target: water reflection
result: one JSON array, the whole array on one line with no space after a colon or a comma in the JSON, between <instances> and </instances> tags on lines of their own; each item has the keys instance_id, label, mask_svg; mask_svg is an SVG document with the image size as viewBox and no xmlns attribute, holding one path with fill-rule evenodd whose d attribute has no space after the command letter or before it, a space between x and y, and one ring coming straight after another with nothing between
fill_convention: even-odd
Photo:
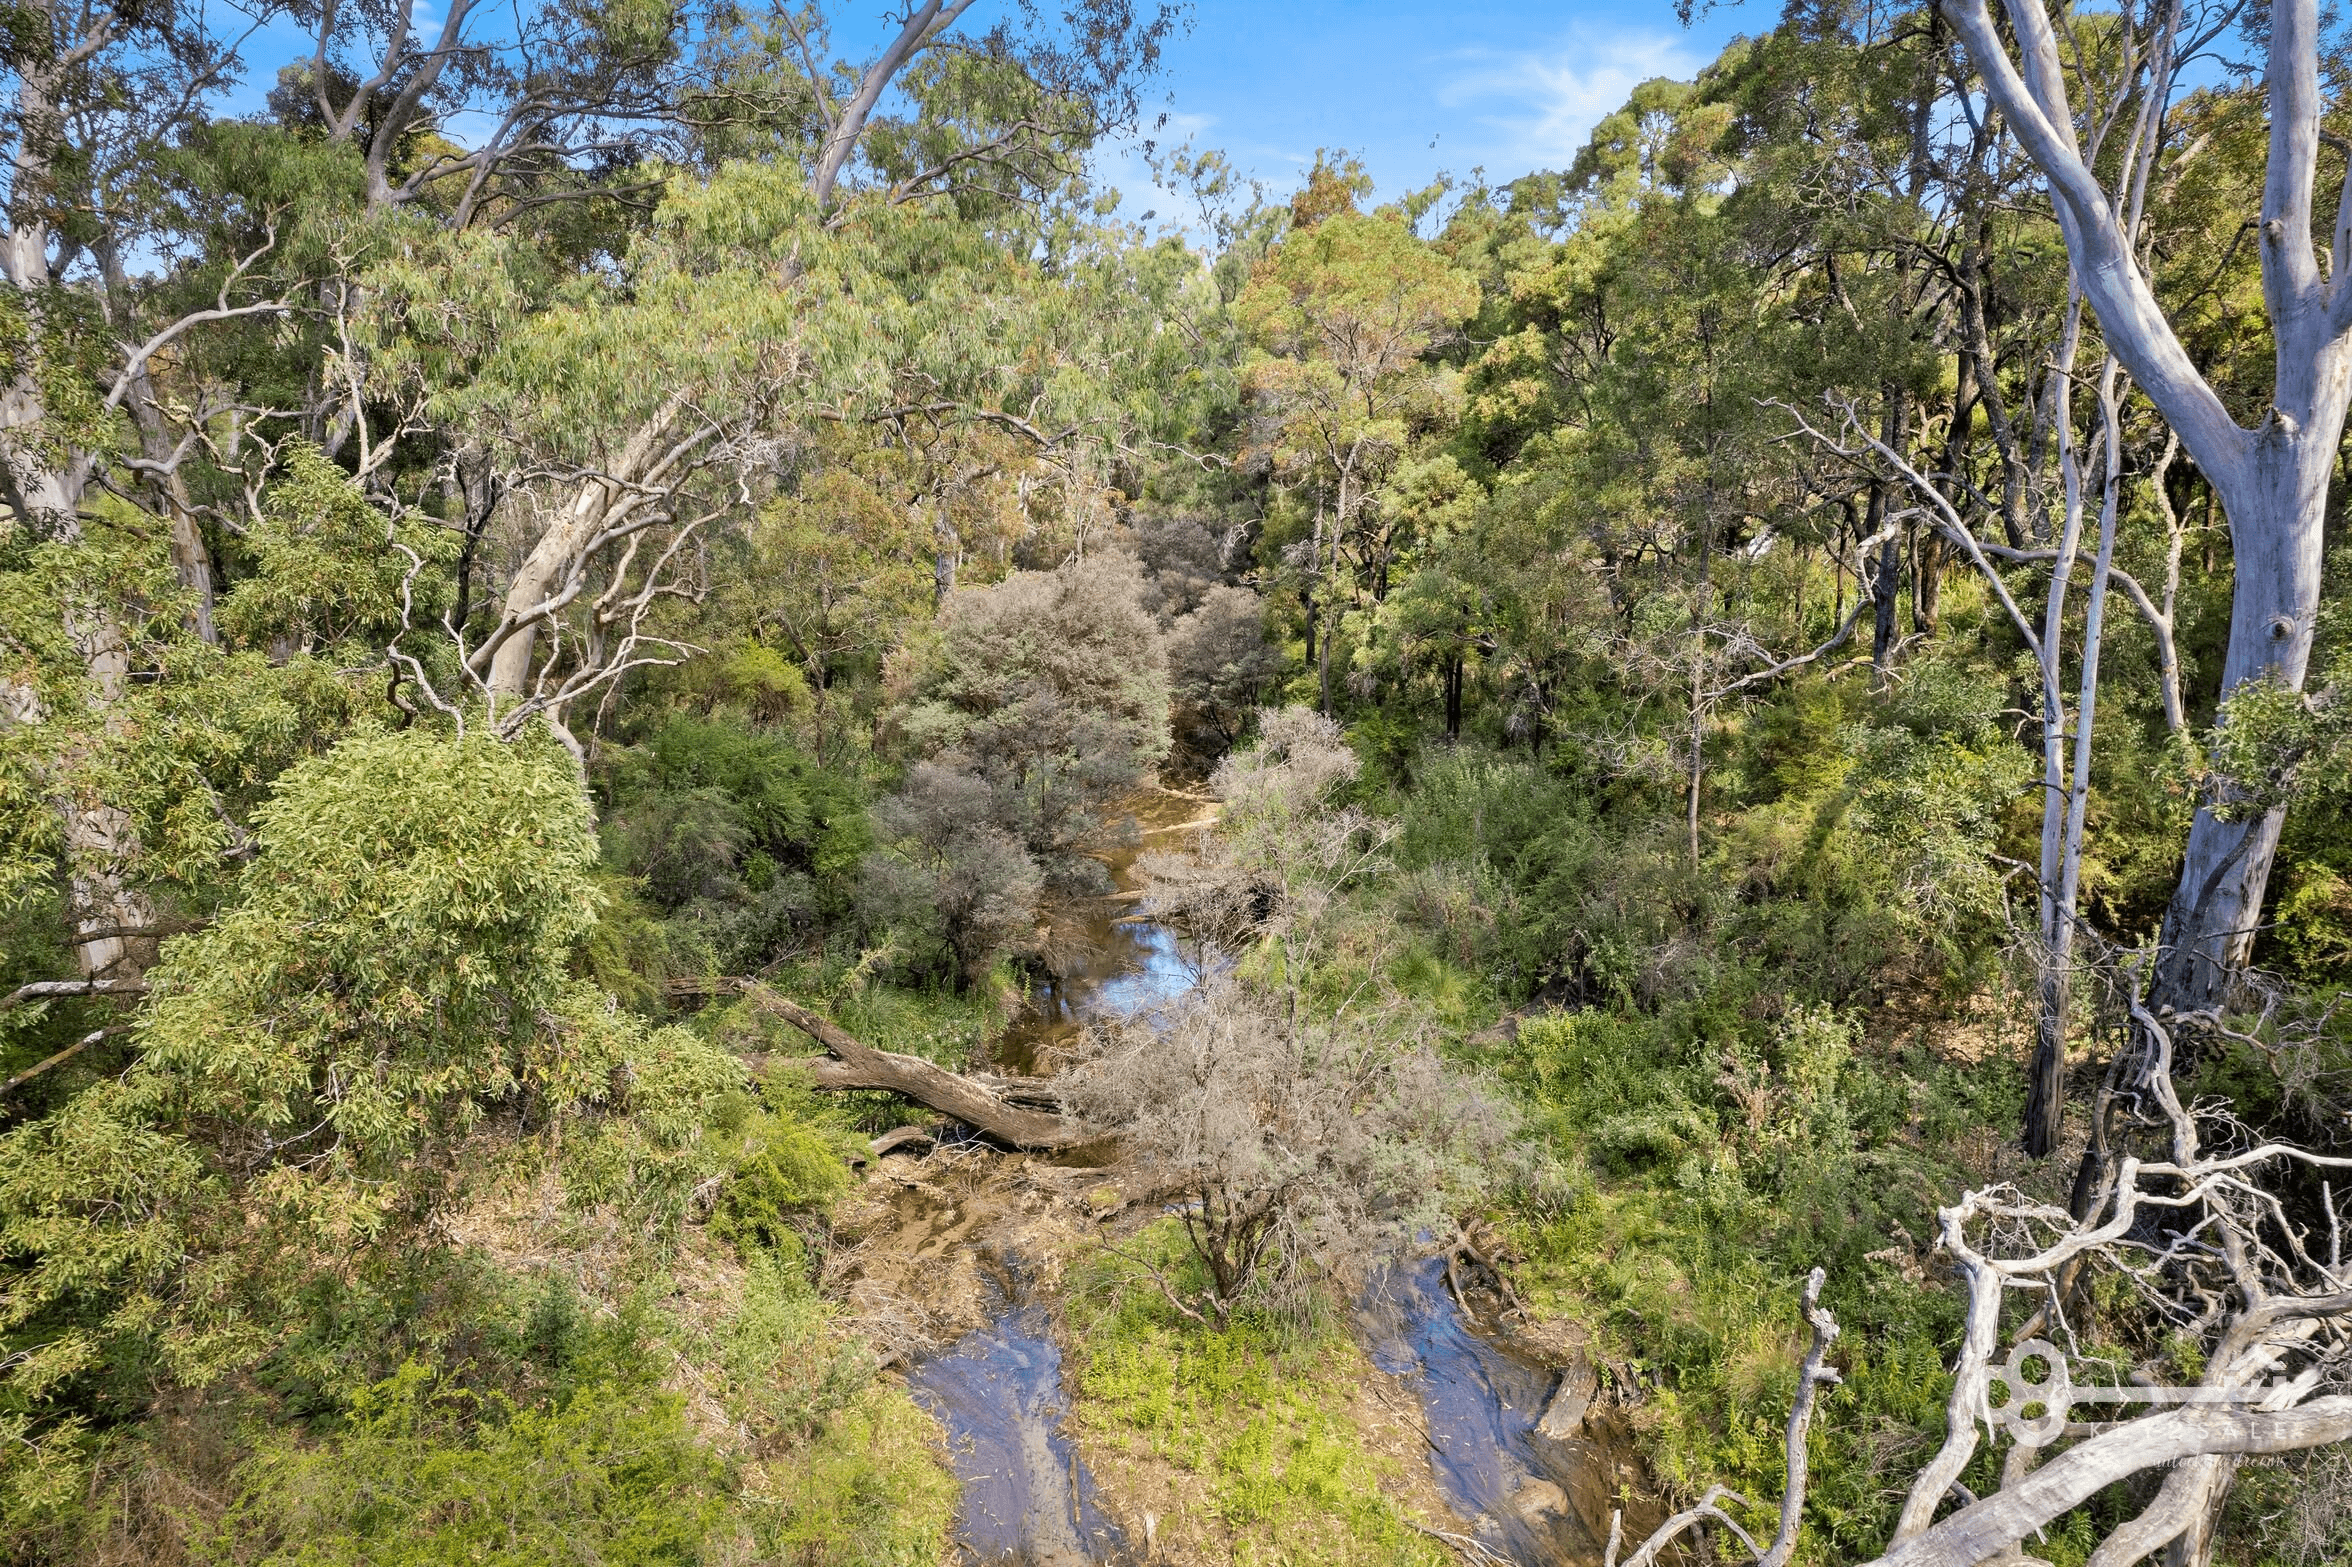
<instances>
[{"instance_id":1,"label":"water reflection","mask_svg":"<svg viewBox=\"0 0 2352 1567\"><path fill-rule=\"evenodd\" d=\"M1592 1471L1577 1450L1584 1445L1545 1442L1535 1432L1558 1379L1553 1372L1514 1357L1496 1342L1473 1331L1445 1284L1445 1259L1433 1258L1390 1270L1375 1281L1359 1306L1359 1319L1371 1357L1382 1370L1412 1382L1420 1393L1431 1446L1431 1467L1449 1504L1464 1519L1474 1519L1482 1544L1523 1565L1597 1562L1603 1549L1570 1500L1591 1486Z\"/></svg>"},{"instance_id":2,"label":"water reflection","mask_svg":"<svg viewBox=\"0 0 2352 1567\"><path fill-rule=\"evenodd\" d=\"M1522 1567L1599 1562L1602 1547L1590 1521L1597 1508L1605 1515L1608 1466L1584 1441L1546 1441L1535 1431L1558 1378L1473 1331L1446 1286L1442 1257L1389 1270L1359 1302L1360 1325L1376 1365L1418 1388L1432 1445L1431 1466L1448 1503L1491 1550ZM912 1370L908 1386L944 1423L962 1493L955 1538L971 1560L1069 1567L1133 1560L1131 1545L1100 1510L1091 1476L1061 1429L1068 1410L1049 1312L1018 1300L1018 1275L1008 1275L993 1322ZM1203 952L1176 932L1136 912L1132 850L1109 865L1122 897L1102 900L1084 923L1085 940L994 1047L996 1065L1015 1074L1051 1071L1088 1021L1143 1014L1177 999L1201 979ZM1173 797L1136 814L1189 825L1197 803ZM1174 846L1182 840L1163 835L1142 840Z\"/></svg>"},{"instance_id":3,"label":"water reflection","mask_svg":"<svg viewBox=\"0 0 2352 1567\"><path fill-rule=\"evenodd\" d=\"M954 1536L969 1560L1046 1567L1084 1567L1133 1559L1126 1538L1099 1508L1094 1482L1061 1428L1068 1410L1061 1383L1061 1361L1048 1312L1041 1306L1015 1304L1007 1295L994 1321L911 1371L908 1388L945 1426L953 1466L962 1485Z\"/></svg>"},{"instance_id":4,"label":"water reflection","mask_svg":"<svg viewBox=\"0 0 2352 1567\"><path fill-rule=\"evenodd\" d=\"M1199 946L1140 912L1135 860L1149 848L1183 849L1189 840L1181 828L1203 822L1201 803L1188 796L1143 795L1129 805L1140 827L1132 844L1106 860L1116 894L1085 906L1077 920L1063 926L1068 950L1057 958L1058 974L1033 990L1029 1005L997 1041L992 1051L998 1069L1021 1075L1049 1072L1063 1063L1072 1042L1088 1021L1135 1016L1174 1001L1198 982L1205 957Z\"/></svg>"},{"instance_id":5,"label":"water reflection","mask_svg":"<svg viewBox=\"0 0 2352 1567\"><path fill-rule=\"evenodd\" d=\"M1004 1274L991 1324L911 1370L908 1387L944 1425L961 1492L954 1537L967 1560L1047 1567L1081 1567L1134 1560L1128 1541L1099 1508L1094 1481L1062 1428L1068 1410L1051 1316L1042 1306L1022 1301L1017 1263ZM1078 944L992 1050L998 1068L1018 1074L1046 1073L1089 1020L1131 1016L1174 1001L1197 982L1196 951L1169 928L1135 913L1133 862L1148 837L1108 862L1114 884L1124 895L1089 905ZM1173 796L1143 802L1135 814L1147 820L1191 821L1200 804Z\"/></svg>"}]
</instances>

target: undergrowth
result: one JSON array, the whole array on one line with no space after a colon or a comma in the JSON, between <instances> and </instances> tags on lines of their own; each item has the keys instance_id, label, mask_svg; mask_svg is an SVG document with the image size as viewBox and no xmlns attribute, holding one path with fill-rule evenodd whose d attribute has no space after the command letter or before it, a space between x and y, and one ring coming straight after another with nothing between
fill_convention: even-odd
<instances>
[{"instance_id":1,"label":"undergrowth","mask_svg":"<svg viewBox=\"0 0 2352 1567\"><path fill-rule=\"evenodd\" d=\"M1070 1305L1072 1340L1078 1346L1075 1415L1091 1446L1142 1464L1167 1465L1178 1491L1203 1497L1208 1518L1170 1520L1241 1564L1441 1564L1452 1559L1413 1528L1390 1491L1400 1476L1400 1461L1367 1446L1348 1397L1375 1374L1339 1323L1301 1326L1244 1309L1223 1335L1183 1319L1129 1262L1105 1256L1075 1271ZM1189 1262L1173 1221L1162 1221L1133 1242L1183 1286Z\"/></svg>"}]
</instances>

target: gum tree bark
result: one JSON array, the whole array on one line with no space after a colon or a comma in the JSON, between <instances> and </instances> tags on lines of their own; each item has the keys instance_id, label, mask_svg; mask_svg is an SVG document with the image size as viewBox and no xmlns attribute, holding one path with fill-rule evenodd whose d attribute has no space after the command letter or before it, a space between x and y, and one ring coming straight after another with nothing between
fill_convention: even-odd
<instances>
[{"instance_id":1,"label":"gum tree bark","mask_svg":"<svg viewBox=\"0 0 2352 1567\"><path fill-rule=\"evenodd\" d=\"M684 394L676 394L633 432L608 471L583 475L571 500L537 538L506 590L500 619L469 658L495 705L512 705L531 691L539 629L585 592L587 564L599 551L622 542L667 516L665 488L674 486L717 432L705 422L689 418Z\"/></svg>"},{"instance_id":2,"label":"gum tree bark","mask_svg":"<svg viewBox=\"0 0 2352 1567\"><path fill-rule=\"evenodd\" d=\"M2121 479L2121 429L2115 360L2108 358L2098 391L2102 426L2099 445L2104 451L2098 539L2082 632L2073 753L2062 791L2047 791L2043 861L2045 922L2036 1048L2032 1064L2024 1141L2027 1153L2043 1158L2056 1149L2064 1100L2064 1050L2072 1012L2073 949L2075 945L2106 599L2112 572ZM2077 530L2083 505L2081 468L2069 455L2067 472L2069 531ZM2057 610L2066 570L2053 579L2051 606ZM2054 652L2045 662L2045 678L2054 682L2057 672ZM2054 623L2046 634L2045 647L2055 650L2059 628Z\"/></svg>"},{"instance_id":3,"label":"gum tree bark","mask_svg":"<svg viewBox=\"0 0 2352 1567\"><path fill-rule=\"evenodd\" d=\"M2018 46L2013 58L1982 0L1939 0L1939 10L1962 37L1993 103L2046 178L2074 272L2110 347L2172 428L2219 498L2229 521L2235 568L2231 631L2220 684L2223 698L2252 682L2272 680L2299 691L2307 671L2318 612L2324 499L2345 420L2352 316L2352 176L2340 197L2329 268L2323 273L2312 227L2320 112L2316 0L2277 0L2272 7L2268 58L2269 148L2259 227L2265 304L2275 345L2274 398L2262 421L2250 430L2234 422L2164 316L2118 212L2083 157L2056 35L2042 0L2003 0ZM2167 915L2150 1001L2183 1012L2213 1006L2247 961L2284 814L2230 823L2201 808L2192 827L2179 884Z\"/></svg>"},{"instance_id":4,"label":"gum tree bark","mask_svg":"<svg viewBox=\"0 0 2352 1567\"><path fill-rule=\"evenodd\" d=\"M501 620L468 660L494 706L513 706L532 690L541 629L582 589L592 556L621 543L659 517L657 493L715 433L704 427L677 435L686 411L683 393L665 404L633 432L609 473L584 475L569 504L538 534L505 594ZM949 35L973 0L926 0L910 8L898 34L863 72L847 100L835 99L802 20L785 23L802 58L825 135L807 186L820 210L832 207L839 182L887 88L917 57ZM939 597L953 587L953 556L944 542L939 560ZM388 74L404 43L410 0L403 0L399 31L386 57ZM442 58L464 11L454 6L444 27L445 43L430 58ZM366 105L365 84L343 112L355 118ZM944 503L937 514L942 534L949 534ZM417 95L405 92L400 102L413 105Z\"/></svg>"},{"instance_id":5,"label":"gum tree bark","mask_svg":"<svg viewBox=\"0 0 2352 1567\"><path fill-rule=\"evenodd\" d=\"M809 81L827 130L810 187L820 208L830 207L840 177L856 147L870 117L891 81L920 51L952 29L973 0L927 0L910 8L899 32L862 74L857 87L846 102L834 103L822 73L812 68Z\"/></svg>"},{"instance_id":6,"label":"gum tree bark","mask_svg":"<svg viewBox=\"0 0 2352 1567\"><path fill-rule=\"evenodd\" d=\"M63 163L72 161L66 136L73 82L123 29L113 10L86 11L78 22L47 4L28 11L37 36L55 46L18 51L14 100L6 122L14 135L10 171L11 209L0 237L0 272L39 337L75 247L59 238L48 218ZM153 906L126 876L136 845L129 816L111 802L92 796L77 764L90 739L70 740L52 762L48 793L62 825L71 943L82 976L137 981L152 955ZM51 425L48 398L29 360L0 394L0 486L17 526L36 536L75 544L81 537L80 509L93 473L92 457ZM62 606L65 630L78 655L98 722L119 698L129 670L118 620L103 602L68 602ZM60 721L32 686L11 681L0 687L0 721L27 726Z\"/></svg>"}]
</instances>

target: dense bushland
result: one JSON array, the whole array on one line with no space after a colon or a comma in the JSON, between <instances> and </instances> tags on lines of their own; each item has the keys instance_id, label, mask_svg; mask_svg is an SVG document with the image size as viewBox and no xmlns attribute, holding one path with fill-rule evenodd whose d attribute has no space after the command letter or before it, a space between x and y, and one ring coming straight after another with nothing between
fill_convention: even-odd
<instances>
[{"instance_id":1,"label":"dense bushland","mask_svg":"<svg viewBox=\"0 0 2352 1567\"><path fill-rule=\"evenodd\" d=\"M1846 1329L1817 1422L1800 1559L1872 1556L1942 1423L1960 1302L1935 1246L1935 1208L1994 1180L2055 1204L2146 1131L2114 1106L2169 1006L2187 1095L2341 1157L2352 1103L2352 740L2342 484L2274 518L2084 295L2044 179L1943 10L1799 6L1688 81L1643 83L1568 168L1374 199L1371 171L1330 152L1283 198L1198 147L1153 149L1199 221L1147 233L1087 173L1104 138L1138 129L1172 14L1088 0L979 31L956 8L916 7L901 49L837 60L825 8L554 7L496 26L453 4L438 48L378 16L283 15L326 34L250 118L219 107L242 62L200 8L32 8L12 22L0 458L0 1535L27 1561L936 1562L954 1498L933 1427L885 1367L905 1335L850 1310L836 1225L876 1132L929 1115L887 1093L812 1091L807 1042L737 992L761 980L882 1049L976 1070L1026 996L1064 973L1126 855L1206 978L1169 1016L1099 1033L1056 1095L1126 1136L1134 1190L1181 1190L1174 1216L1117 1220L1060 1277L1080 1432L1214 1508L1229 1555L1434 1561L1400 1476L1333 1391L1363 1367L1345 1308L1381 1261L1466 1229L1532 1310L1576 1323L1660 1497L1776 1492L1808 1269ZM2279 246L2240 242L2264 210L2274 8L2221 18L2194 61L2155 46L2180 13L2078 13L2061 30L2082 123L2144 127L2092 158L2156 318L2226 419L2281 431ZM2305 1564L2348 1552L2342 1456L2247 1462L2221 1523L2230 1560ZM2194 1375L2213 1329L2116 1287L2080 1305L2084 1349L2145 1374ZM2150 1498L2146 1478L2107 1489L2031 1548L2070 1567ZM1224 813L1186 843L1134 831L1148 789ZM2301 600L2248 614L2273 534L2292 535ZM2298 1234L2330 1234L2342 1181L2277 1194Z\"/></svg>"}]
</instances>

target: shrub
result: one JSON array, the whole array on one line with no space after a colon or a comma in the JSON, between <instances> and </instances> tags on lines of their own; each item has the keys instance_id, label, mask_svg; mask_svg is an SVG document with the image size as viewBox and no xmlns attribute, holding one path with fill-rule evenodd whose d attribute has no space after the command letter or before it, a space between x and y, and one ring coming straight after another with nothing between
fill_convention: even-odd
<instances>
[{"instance_id":1,"label":"shrub","mask_svg":"<svg viewBox=\"0 0 2352 1567\"><path fill-rule=\"evenodd\" d=\"M788 1270L798 1271L806 1254L802 1228L817 1220L850 1185L849 1171L830 1141L817 1129L773 1116L761 1116L743 1132L743 1152L736 1160L713 1206L711 1230L746 1253L773 1252Z\"/></svg>"},{"instance_id":2,"label":"shrub","mask_svg":"<svg viewBox=\"0 0 2352 1567\"><path fill-rule=\"evenodd\" d=\"M571 1567L692 1567L741 1534L730 1518L727 1467L694 1436L678 1397L652 1388L603 1383L582 1388L561 1402L520 1409L467 1393L425 1365L411 1362L392 1377L354 1395L345 1428L316 1445L288 1432L272 1435L239 1473L239 1497L200 1556L223 1567L412 1567L489 1561Z\"/></svg>"},{"instance_id":3,"label":"shrub","mask_svg":"<svg viewBox=\"0 0 2352 1567\"><path fill-rule=\"evenodd\" d=\"M1312 1017L1219 974L1163 1013L1119 1028L1077 1078L1077 1104L1120 1130L1127 1154L1185 1196L1180 1223L1207 1276L1206 1288L1187 1294L1157 1272L1167 1299L1185 1314L1223 1329L1244 1302L1267 1302L1296 1316L1315 1304L1309 1289L1326 1278L1348 1283L1460 1210L1511 1129L1503 1107L1442 1064L1428 1041L1385 1016Z\"/></svg>"}]
</instances>

